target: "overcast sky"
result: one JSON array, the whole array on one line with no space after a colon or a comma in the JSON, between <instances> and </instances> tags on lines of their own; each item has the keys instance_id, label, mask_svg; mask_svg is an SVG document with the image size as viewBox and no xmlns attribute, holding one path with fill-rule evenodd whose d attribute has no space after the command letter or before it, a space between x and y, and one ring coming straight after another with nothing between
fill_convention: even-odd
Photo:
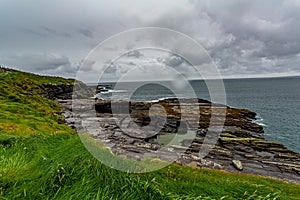
<instances>
[{"instance_id":1,"label":"overcast sky","mask_svg":"<svg viewBox=\"0 0 300 200\"><path fill-rule=\"evenodd\" d=\"M63 0L0 0L0 63L4 65L27 71L43 74L56 75L67 77L75 77L81 63L91 50L102 41L117 33L134 28L153 26L167 28L182 32L193 38L205 48L217 66L223 77L248 77L300 75L300 0L294 0L204 0L138 0L134 1L120 0L103 1L99 0ZM119 64L111 69L108 73L122 73L132 66L142 63L155 61L163 70L165 66L180 66L181 69L188 68L179 57L169 54L163 54L146 58L143 52L136 51L130 56L133 60L127 60L127 64L123 62L125 69ZM113 51L114 47L106 47Z\"/></svg>"}]
</instances>

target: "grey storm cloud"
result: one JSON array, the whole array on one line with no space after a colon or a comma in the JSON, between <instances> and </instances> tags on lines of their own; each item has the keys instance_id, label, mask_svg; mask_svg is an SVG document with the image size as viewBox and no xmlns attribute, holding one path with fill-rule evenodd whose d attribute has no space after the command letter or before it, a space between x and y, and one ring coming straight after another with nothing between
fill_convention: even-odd
<instances>
[{"instance_id":1,"label":"grey storm cloud","mask_svg":"<svg viewBox=\"0 0 300 200\"><path fill-rule=\"evenodd\" d=\"M54 70L62 66L66 66L67 68L71 64L68 58L64 56L51 55L45 54L21 54L23 55L19 55L7 57L2 58L4 62L5 65L13 65L22 66L28 70Z\"/></svg>"},{"instance_id":2,"label":"grey storm cloud","mask_svg":"<svg viewBox=\"0 0 300 200\"><path fill-rule=\"evenodd\" d=\"M68 57L59 55L49 54L32 54L27 53L29 54L24 54L12 56L4 56L0 57L1 60L3 64L7 66L11 66L19 69L37 73L53 75L58 75L63 74L67 76L74 76L76 71L77 71L79 66L75 64L73 66L71 63Z\"/></svg>"},{"instance_id":3,"label":"grey storm cloud","mask_svg":"<svg viewBox=\"0 0 300 200\"><path fill-rule=\"evenodd\" d=\"M170 56L163 59L162 58L162 63L166 64L167 65L172 67L176 67L183 63L184 62L183 58L180 57L176 55L170 55Z\"/></svg>"},{"instance_id":4,"label":"grey storm cloud","mask_svg":"<svg viewBox=\"0 0 300 200\"><path fill-rule=\"evenodd\" d=\"M53 29L45 26L42 26L42 29L44 29L44 31L48 33L53 35L67 38L71 38L72 37L71 34L64 32L63 32L56 30Z\"/></svg>"},{"instance_id":5,"label":"grey storm cloud","mask_svg":"<svg viewBox=\"0 0 300 200\"><path fill-rule=\"evenodd\" d=\"M76 30L81 34L89 38L93 38L93 34L92 31L91 31L87 29L81 29L83 28Z\"/></svg>"},{"instance_id":6,"label":"grey storm cloud","mask_svg":"<svg viewBox=\"0 0 300 200\"><path fill-rule=\"evenodd\" d=\"M300 5L294 1L286 1L268 0L263 2L259 1L238 1L234 0L224 1L216 0L218 1L195 1L182 7L175 5L163 14L150 18L143 16L140 18L152 26L161 26L181 31L189 35L194 38L207 49L208 53L217 64L222 72L233 74L254 72L258 74L263 73L272 73L279 70L280 63L285 62L287 67L296 61L300 52L300 38L296 35L300 35L300 16L296 10ZM298 67L293 70L299 74L300 68Z\"/></svg>"},{"instance_id":7,"label":"grey storm cloud","mask_svg":"<svg viewBox=\"0 0 300 200\"><path fill-rule=\"evenodd\" d=\"M41 37L45 37L46 35L37 31L33 30L34 29L25 28L21 28L20 31L25 33L30 34Z\"/></svg>"},{"instance_id":8,"label":"grey storm cloud","mask_svg":"<svg viewBox=\"0 0 300 200\"><path fill-rule=\"evenodd\" d=\"M137 0L133 1L121 0L106 1L102 0L98 1L86 0L45 1L31 0L26 1L18 0L13 1L3 0L0 4L0 23L1 27L0 40L1 45L0 50L0 63L35 72L39 71L51 74L58 73L63 76L68 76L72 74L76 74L79 64L97 44L113 35L131 28L150 26L155 26L173 29L188 35L204 47L218 67L223 76L238 77L265 75L279 73L278 75L300 75L300 1L294 0L247 0L243 1L237 0L184 0L180 1L168 0L155 1ZM187 48L182 44L174 48L183 48L192 60L192 63L201 64L208 61L199 57L199 53ZM171 66L181 65L181 61L178 57L165 58L164 64ZM159 44L168 36L158 34L155 39ZM133 58L142 58L138 52L133 51L127 55ZM113 46L107 46L106 51L119 51ZM50 56L54 51L56 56ZM86 68L91 70L92 66Z\"/></svg>"},{"instance_id":9,"label":"grey storm cloud","mask_svg":"<svg viewBox=\"0 0 300 200\"><path fill-rule=\"evenodd\" d=\"M139 58L143 56L143 54L137 50L133 50L135 51L132 51L126 54L128 58L129 57Z\"/></svg>"},{"instance_id":10,"label":"grey storm cloud","mask_svg":"<svg viewBox=\"0 0 300 200\"><path fill-rule=\"evenodd\" d=\"M92 71L93 69L93 67L96 63L96 61L87 59L86 60L82 60L80 63L80 67L79 70L84 71Z\"/></svg>"}]
</instances>

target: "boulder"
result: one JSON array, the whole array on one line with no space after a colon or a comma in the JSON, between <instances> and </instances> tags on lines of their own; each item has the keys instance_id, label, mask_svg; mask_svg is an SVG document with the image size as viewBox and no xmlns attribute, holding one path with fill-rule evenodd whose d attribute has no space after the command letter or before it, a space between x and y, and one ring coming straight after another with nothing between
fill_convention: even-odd
<instances>
[{"instance_id":1,"label":"boulder","mask_svg":"<svg viewBox=\"0 0 300 200\"><path fill-rule=\"evenodd\" d=\"M241 161L239 160L232 160L232 163L234 167L238 170L242 171L243 170L243 166Z\"/></svg>"}]
</instances>

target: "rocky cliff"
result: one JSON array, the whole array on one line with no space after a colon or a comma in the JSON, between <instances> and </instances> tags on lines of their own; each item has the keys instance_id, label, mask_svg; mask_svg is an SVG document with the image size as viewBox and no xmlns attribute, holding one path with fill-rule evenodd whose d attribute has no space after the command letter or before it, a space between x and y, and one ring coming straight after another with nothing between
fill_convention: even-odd
<instances>
[{"instance_id":1,"label":"rocky cliff","mask_svg":"<svg viewBox=\"0 0 300 200\"><path fill-rule=\"evenodd\" d=\"M94 91L93 92L92 88L87 86L81 82L75 82L75 84L42 84L43 89L44 87L44 92L43 96L49 99L55 100L58 99L65 100L69 99L75 98L87 98L92 96Z\"/></svg>"}]
</instances>

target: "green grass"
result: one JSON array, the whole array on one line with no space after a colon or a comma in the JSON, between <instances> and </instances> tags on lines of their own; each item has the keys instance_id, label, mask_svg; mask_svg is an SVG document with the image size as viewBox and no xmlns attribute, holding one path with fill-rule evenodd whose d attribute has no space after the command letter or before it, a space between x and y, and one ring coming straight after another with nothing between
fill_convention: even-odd
<instances>
[{"instance_id":1,"label":"green grass","mask_svg":"<svg viewBox=\"0 0 300 200\"><path fill-rule=\"evenodd\" d=\"M1 147L0 178L1 176L0 193L4 199L107 199L173 199L185 197L188 199L195 199L200 196L218 199L222 198L229 199L244 199L254 194L257 199L268 196L273 197L280 196L280 199L299 199L299 186L272 179L263 178L257 176L241 175L207 169L197 170L191 168L172 165L155 172L142 174L129 174L108 168L93 157L90 154L84 147L77 135L58 134L60 135L44 136L38 135L25 138L21 137L8 140Z\"/></svg>"},{"instance_id":2,"label":"green grass","mask_svg":"<svg viewBox=\"0 0 300 200\"><path fill-rule=\"evenodd\" d=\"M55 77L40 76L28 73L7 69L0 68L0 118L0 136L8 137L33 135L38 134L45 134L47 135L51 134L74 133L74 131L70 128L58 123L58 120L61 118L60 113L60 106L54 101L41 97L45 90L42 85L43 83L62 84L69 84L74 83L74 80Z\"/></svg>"},{"instance_id":3,"label":"green grass","mask_svg":"<svg viewBox=\"0 0 300 200\"><path fill-rule=\"evenodd\" d=\"M66 80L59 78L51 78L13 71L7 74L0 71L0 106L0 199L123 199L258 199L300 199L300 186L273 179L256 176L239 174L207 169L198 170L173 164L155 172L140 174L131 174L118 171L107 167L95 158L87 151L79 138L71 128L57 123L60 111L59 105L42 97L43 89L41 83L54 83L59 84L68 83L72 80ZM30 89L20 89L25 85L30 83ZM105 149L99 148L99 152L108 153ZM2 94L4 84L6 89Z\"/></svg>"}]
</instances>

